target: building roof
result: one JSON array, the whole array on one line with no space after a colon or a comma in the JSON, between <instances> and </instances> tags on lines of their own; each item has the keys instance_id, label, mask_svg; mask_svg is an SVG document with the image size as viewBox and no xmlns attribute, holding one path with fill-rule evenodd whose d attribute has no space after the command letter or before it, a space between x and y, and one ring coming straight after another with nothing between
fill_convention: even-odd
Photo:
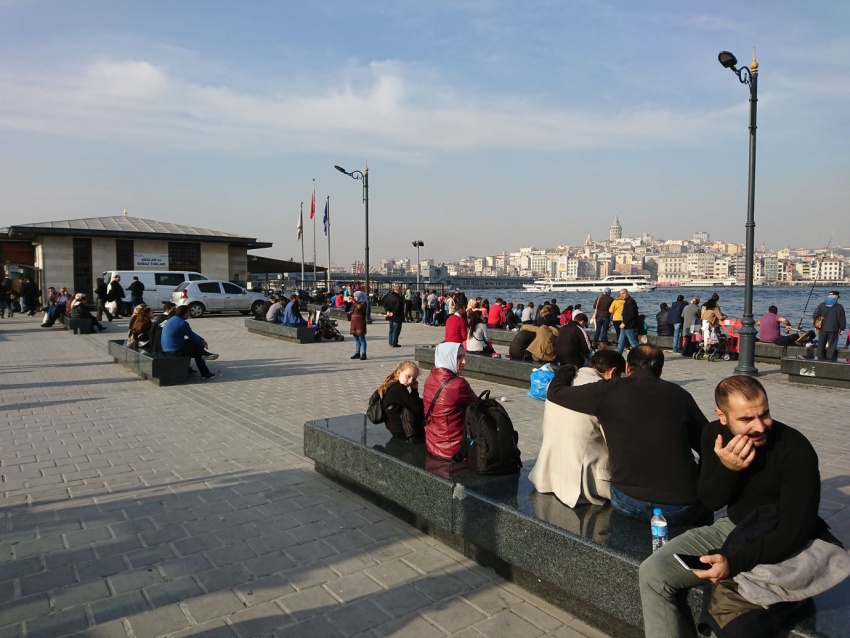
<instances>
[{"instance_id":1,"label":"building roof","mask_svg":"<svg viewBox=\"0 0 850 638\"><path fill-rule=\"evenodd\" d=\"M101 217L14 225L0 231L11 239L33 238L39 235L70 236L85 237L105 236L130 239L137 238L182 241L194 240L208 242L226 243L251 248L264 248L271 247L273 243L257 241L257 239L219 231L160 221L120 215L121 216Z\"/></svg>"}]
</instances>

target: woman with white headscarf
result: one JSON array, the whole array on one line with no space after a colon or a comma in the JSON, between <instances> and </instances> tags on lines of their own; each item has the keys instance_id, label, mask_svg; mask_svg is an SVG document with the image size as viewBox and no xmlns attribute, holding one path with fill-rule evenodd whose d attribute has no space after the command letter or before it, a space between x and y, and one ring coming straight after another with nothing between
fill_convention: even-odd
<instances>
[{"instance_id":1,"label":"woman with white headscarf","mask_svg":"<svg viewBox=\"0 0 850 638\"><path fill-rule=\"evenodd\" d=\"M460 376L465 364L465 352L461 344L450 342L438 344L435 351L435 365L424 385L423 399L426 417L425 432L426 445L428 452L437 457L450 459L460 450L464 429L464 416L466 407L478 398L467 381Z\"/></svg>"}]
</instances>

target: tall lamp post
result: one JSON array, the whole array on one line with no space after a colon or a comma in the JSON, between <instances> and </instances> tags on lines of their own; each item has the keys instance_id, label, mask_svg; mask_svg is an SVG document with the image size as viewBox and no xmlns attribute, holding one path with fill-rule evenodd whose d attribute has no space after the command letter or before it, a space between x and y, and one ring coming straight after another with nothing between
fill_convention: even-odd
<instances>
[{"instance_id":1,"label":"tall lamp post","mask_svg":"<svg viewBox=\"0 0 850 638\"><path fill-rule=\"evenodd\" d=\"M416 240L411 243L417 250L417 282L416 280L417 288L418 292L420 288L420 273L421 269L420 248L425 246L424 241Z\"/></svg>"},{"instance_id":2,"label":"tall lamp post","mask_svg":"<svg viewBox=\"0 0 850 638\"><path fill-rule=\"evenodd\" d=\"M365 260L364 264L365 272L365 290L367 297L367 321L371 324L371 300L370 281L369 277L370 273L369 254L369 199L368 166L366 166L363 172L357 170L350 172L347 171L339 165L335 165L334 168L344 174L361 181L363 186L363 200L365 207Z\"/></svg>"},{"instance_id":3,"label":"tall lamp post","mask_svg":"<svg viewBox=\"0 0 850 638\"><path fill-rule=\"evenodd\" d=\"M737 57L727 51L719 52L718 59L721 65L732 70L742 84L748 85L750 93L749 151L748 202L747 210L745 264L745 286L743 324L740 333L740 346L738 363L734 370L737 375L758 376L758 371L754 364L754 349L756 333L753 315L754 243L754 215L756 144L757 90L758 66L754 47L752 64L748 67L737 68Z\"/></svg>"}]
</instances>

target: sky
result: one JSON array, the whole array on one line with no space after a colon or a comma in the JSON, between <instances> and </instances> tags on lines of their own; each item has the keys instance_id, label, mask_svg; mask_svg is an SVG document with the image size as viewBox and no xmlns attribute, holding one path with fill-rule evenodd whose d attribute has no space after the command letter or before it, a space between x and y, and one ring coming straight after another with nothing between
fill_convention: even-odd
<instances>
[{"instance_id":1,"label":"sky","mask_svg":"<svg viewBox=\"0 0 850 638\"><path fill-rule=\"evenodd\" d=\"M416 258L414 239L425 243L420 256L441 262L534 246L581 245L588 234L602 240L616 215L626 235L684 239L703 229L714 239L744 243L747 206L749 89L716 61L719 50L731 50L747 66L756 46L759 66L755 214L757 247L850 246L850 117L850 2L824 1L539 0L229 1L207 0L0 0L0 226L122 214L237 233L275 243L257 254L300 261L296 227L302 201L305 209L305 257L312 261L314 232L308 218L314 183L317 203L317 262L328 263L321 218L326 198L330 198L332 263L344 267L363 259L366 227L361 183L333 169L369 170L369 243L372 268L384 258Z\"/></svg>"}]
</instances>

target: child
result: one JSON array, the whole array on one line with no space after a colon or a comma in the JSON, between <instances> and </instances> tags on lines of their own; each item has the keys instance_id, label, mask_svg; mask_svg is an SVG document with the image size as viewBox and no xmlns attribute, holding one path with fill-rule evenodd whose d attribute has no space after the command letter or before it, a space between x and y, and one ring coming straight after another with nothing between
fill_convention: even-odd
<instances>
[{"instance_id":1,"label":"child","mask_svg":"<svg viewBox=\"0 0 850 638\"><path fill-rule=\"evenodd\" d=\"M416 363L409 361L403 361L387 376L378 389L385 415L385 424L387 428L394 437L404 439L411 443L422 443L424 439L424 415L423 402L418 393L418 378L420 371Z\"/></svg>"}]
</instances>

